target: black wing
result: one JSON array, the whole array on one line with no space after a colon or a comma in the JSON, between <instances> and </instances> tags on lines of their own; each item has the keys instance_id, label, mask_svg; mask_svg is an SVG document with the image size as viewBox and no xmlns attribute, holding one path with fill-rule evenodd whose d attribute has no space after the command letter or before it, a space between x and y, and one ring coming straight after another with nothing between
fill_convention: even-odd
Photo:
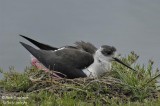
<instances>
[{"instance_id":1,"label":"black wing","mask_svg":"<svg viewBox=\"0 0 160 106\"><path fill-rule=\"evenodd\" d=\"M81 41L77 41L76 43L75 41L76 46L78 49L82 49L82 50L87 52L91 54L94 54L96 52L97 48L92 44L88 42Z\"/></svg>"},{"instance_id":2,"label":"black wing","mask_svg":"<svg viewBox=\"0 0 160 106\"><path fill-rule=\"evenodd\" d=\"M82 50L91 54L94 54L97 49L94 45L88 42L81 41L77 41L76 43L75 41L75 46L63 46L66 48L78 49ZM55 47L42 43L39 42L30 38L23 35L18 35L24 38L32 43L36 46L40 48L42 50L54 50L52 51L59 49L59 48ZM63 47L59 47L61 48Z\"/></svg>"},{"instance_id":3,"label":"black wing","mask_svg":"<svg viewBox=\"0 0 160 106\"><path fill-rule=\"evenodd\" d=\"M60 72L64 74L69 78L86 77L82 70L83 69L87 67L92 64L94 60L92 55L91 54L84 51L81 51L77 49L68 48L60 50L54 51L38 50L24 43L20 42L30 53L34 56L46 67L52 70Z\"/></svg>"},{"instance_id":4,"label":"black wing","mask_svg":"<svg viewBox=\"0 0 160 106\"><path fill-rule=\"evenodd\" d=\"M58 48L50 46L51 45L44 44L36 41L30 38L23 35L18 35L24 38L32 43L36 46L43 50L54 50L58 49Z\"/></svg>"}]
</instances>

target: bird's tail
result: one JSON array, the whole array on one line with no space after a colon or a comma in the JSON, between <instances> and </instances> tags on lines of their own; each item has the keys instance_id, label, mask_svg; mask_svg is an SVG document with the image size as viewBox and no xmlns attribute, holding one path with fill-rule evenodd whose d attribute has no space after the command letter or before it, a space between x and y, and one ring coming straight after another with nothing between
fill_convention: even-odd
<instances>
[{"instance_id":1,"label":"bird's tail","mask_svg":"<svg viewBox=\"0 0 160 106\"><path fill-rule=\"evenodd\" d=\"M39 48L43 50L54 50L58 49L58 48L50 46L51 45L44 44L34 40L30 38L23 35L18 35L24 38L30 42L32 43Z\"/></svg>"}]
</instances>

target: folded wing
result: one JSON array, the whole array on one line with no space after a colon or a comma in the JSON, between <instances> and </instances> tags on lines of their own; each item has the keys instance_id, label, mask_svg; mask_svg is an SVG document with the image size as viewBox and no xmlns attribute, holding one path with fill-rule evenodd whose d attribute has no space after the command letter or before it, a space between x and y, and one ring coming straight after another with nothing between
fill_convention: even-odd
<instances>
[{"instance_id":1,"label":"folded wing","mask_svg":"<svg viewBox=\"0 0 160 106\"><path fill-rule=\"evenodd\" d=\"M87 77L86 76L82 70L83 69L87 67L92 64L94 60L92 55L90 53L76 49L70 48L66 48L59 50L54 51L42 50L38 50L24 43L20 42L30 53L40 61L43 65L49 69L60 72L64 74L69 78L83 77Z\"/></svg>"}]
</instances>

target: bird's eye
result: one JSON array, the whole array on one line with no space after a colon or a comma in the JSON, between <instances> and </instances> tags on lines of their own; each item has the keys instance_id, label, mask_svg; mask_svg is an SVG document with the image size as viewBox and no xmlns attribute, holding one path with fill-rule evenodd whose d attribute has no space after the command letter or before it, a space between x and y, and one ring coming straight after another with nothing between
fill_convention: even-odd
<instances>
[{"instance_id":1,"label":"bird's eye","mask_svg":"<svg viewBox=\"0 0 160 106\"><path fill-rule=\"evenodd\" d=\"M112 53L112 51L103 50L102 53L103 54L107 56L107 55L111 55Z\"/></svg>"},{"instance_id":2,"label":"bird's eye","mask_svg":"<svg viewBox=\"0 0 160 106\"><path fill-rule=\"evenodd\" d=\"M106 53L108 54L106 55L111 55L113 53L110 51Z\"/></svg>"}]
</instances>

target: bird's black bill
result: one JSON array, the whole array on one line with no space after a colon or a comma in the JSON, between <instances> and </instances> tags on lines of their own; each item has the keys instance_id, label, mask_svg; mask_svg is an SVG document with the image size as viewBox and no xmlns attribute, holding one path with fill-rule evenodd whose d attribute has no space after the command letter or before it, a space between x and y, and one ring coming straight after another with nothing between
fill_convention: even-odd
<instances>
[{"instance_id":1,"label":"bird's black bill","mask_svg":"<svg viewBox=\"0 0 160 106\"><path fill-rule=\"evenodd\" d=\"M117 62L121 64L134 71L137 71L126 64L122 62L122 61L117 58L114 57L113 59Z\"/></svg>"}]
</instances>

